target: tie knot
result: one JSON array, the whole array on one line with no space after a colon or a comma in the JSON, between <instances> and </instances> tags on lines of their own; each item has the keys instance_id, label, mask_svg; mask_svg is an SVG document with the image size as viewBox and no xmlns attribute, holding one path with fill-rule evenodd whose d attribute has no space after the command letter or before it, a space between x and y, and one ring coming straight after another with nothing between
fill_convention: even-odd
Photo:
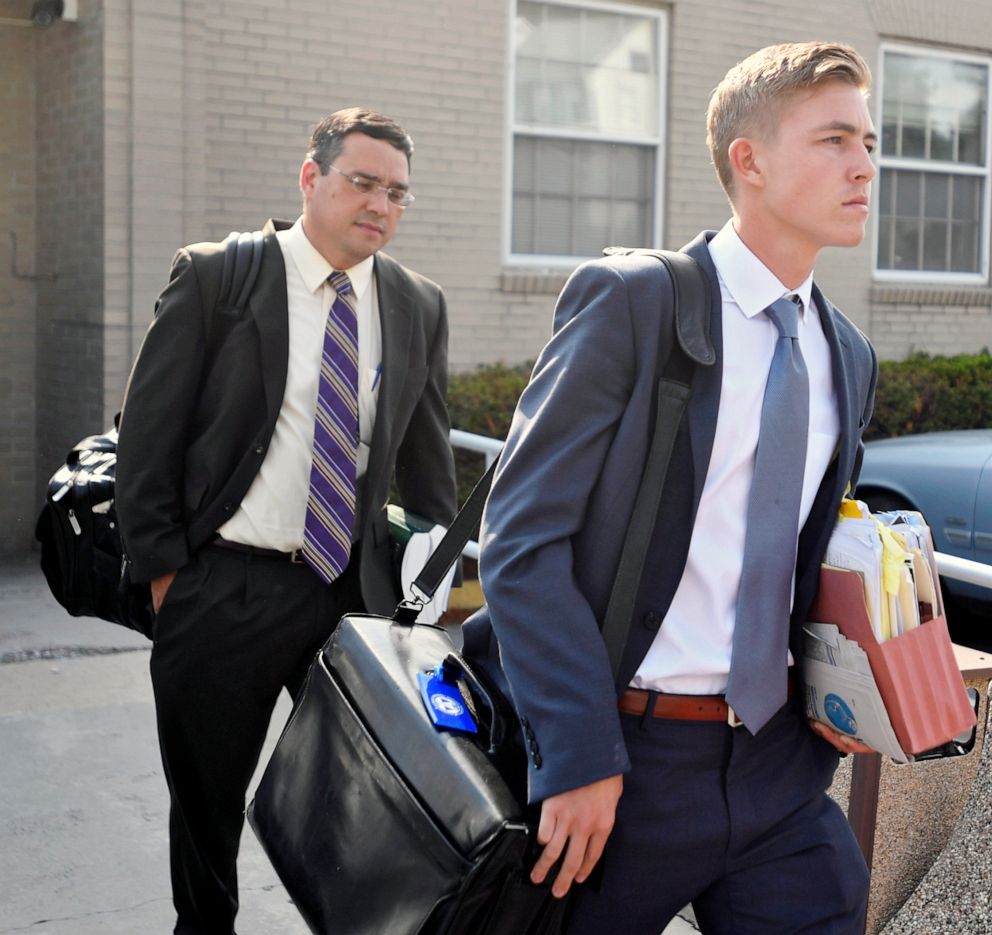
<instances>
[{"instance_id":1,"label":"tie knot","mask_svg":"<svg viewBox=\"0 0 992 935\"><path fill-rule=\"evenodd\" d=\"M798 338L798 324L799 304L800 300L797 295L777 300L771 305L765 309L765 313L776 326L780 333L780 336L794 339Z\"/></svg>"},{"instance_id":2,"label":"tie knot","mask_svg":"<svg viewBox=\"0 0 992 935\"><path fill-rule=\"evenodd\" d=\"M352 288L350 280L346 272L340 271L336 271L327 276L327 281L339 296L344 296L351 292Z\"/></svg>"}]
</instances>

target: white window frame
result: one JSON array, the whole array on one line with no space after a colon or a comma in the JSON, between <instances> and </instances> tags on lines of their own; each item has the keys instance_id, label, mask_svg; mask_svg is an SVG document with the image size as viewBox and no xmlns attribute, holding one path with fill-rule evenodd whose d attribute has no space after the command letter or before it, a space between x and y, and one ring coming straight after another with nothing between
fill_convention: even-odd
<instances>
[{"instance_id":1,"label":"white window frame","mask_svg":"<svg viewBox=\"0 0 992 935\"><path fill-rule=\"evenodd\" d=\"M516 108L515 86L516 68L514 32L518 0L513 0L508 6L506 89L505 99L507 100L503 189L503 261L508 266L559 270L573 268L591 257L553 254L516 254L512 252L513 207L514 142L517 135L585 141L643 145L655 148L655 167L650 244L629 244L625 246L659 246L661 241L666 145L666 107L668 86L668 14L666 9L594 0L536 0L545 4L631 15L655 20L658 55L658 106L657 119L658 133L654 135L622 134L606 134L550 128L517 127L515 118Z\"/></svg>"},{"instance_id":2,"label":"white window frame","mask_svg":"<svg viewBox=\"0 0 992 935\"><path fill-rule=\"evenodd\" d=\"M881 174L884 169L945 173L976 176L984 179L979 251L981 271L973 273L942 271L883 269L879 267L879 247L881 220L880 204L877 213L872 247L874 278L881 282L909 282L942 285L983 285L988 283L990 255L990 208L992 204L992 57L940 49L932 47L887 42L880 45L877 64L878 88L876 103L877 126L881 139L884 102L885 57L887 53L898 53L917 57L978 64L986 67L986 112L985 167L978 167L926 159L911 159L884 155L880 141L879 148L876 205L881 191Z\"/></svg>"}]
</instances>

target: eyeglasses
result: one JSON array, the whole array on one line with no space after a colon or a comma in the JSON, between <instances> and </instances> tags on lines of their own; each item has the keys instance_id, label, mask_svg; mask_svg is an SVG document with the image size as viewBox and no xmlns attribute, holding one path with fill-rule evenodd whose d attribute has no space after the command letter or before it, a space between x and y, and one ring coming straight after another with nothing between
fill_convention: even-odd
<instances>
[{"instance_id":1,"label":"eyeglasses","mask_svg":"<svg viewBox=\"0 0 992 935\"><path fill-rule=\"evenodd\" d=\"M387 198L390 203L404 209L415 201L414 196L408 191L404 189L382 186L377 181L361 175L351 175L339 169L334 164L328 167L341 175L351 184L355 191L363 195L370 195L380 191L385 192Z\"/></svg>"}]
</instances>

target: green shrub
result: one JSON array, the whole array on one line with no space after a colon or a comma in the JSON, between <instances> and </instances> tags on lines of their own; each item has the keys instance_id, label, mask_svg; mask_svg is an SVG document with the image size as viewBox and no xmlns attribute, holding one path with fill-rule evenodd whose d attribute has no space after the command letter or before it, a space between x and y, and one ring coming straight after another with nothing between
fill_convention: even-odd
<instances>
[{"instance_id":1,"label":"green shrub","mask_svg":"<svg viewBox=\"0 0 992 935\"><path fill-rule=\"evenodd\" d=\"M873 419L865 435L866 439L944 430L992 426L992 354L984 350L974 355L938 356L915 354L902 361L881 361ZM484 366L469 374L452 375L449 382L449 404L452 426L466 431L501 439L505 438L518 399L527 382L532 367L529 363L511 367L503 364ZM459 486L459 503L463 502L484 469L484 456L458 449L456 456Z\"/></svg>"},{"instance_id":2,"label":"green shrub","mask_svg":"<svg viewBox=\"0 0 992 935\"><path fill-rule=\"evenodd\" d=\"M505 440L517 401L527 383L533 364L523 364L511 367L503 364L484 365L470 374L453 374L449 379L449 408L452 427L460 430ZM486 467L483 455L456 448L456 463L459 497L459 503L463 503Z\"/></svg>"},{"instance_id":3,"label":"green shrub","mask_svg":"<svg viewBox=\"0 0 992 935\"><path fill-rule=\"evenodd\" d=\"M869 439L944 430L992 427L992 357L986 349L975 355L937 356L915 354L902 361L881 361L880 365L874 415L865 437Z\"/></svg>"}]
</instances>

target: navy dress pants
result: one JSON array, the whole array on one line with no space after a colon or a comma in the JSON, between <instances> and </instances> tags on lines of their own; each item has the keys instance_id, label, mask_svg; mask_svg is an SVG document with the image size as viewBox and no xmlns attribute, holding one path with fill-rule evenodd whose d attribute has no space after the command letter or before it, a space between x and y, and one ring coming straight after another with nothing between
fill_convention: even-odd
<instances>
[{"instance_id":1,"label":"navy dress pants","mask_svg":"<svg viewBox=\"0 0 992 935\"><path fill-rule=\"evenodd\" d=\"M173 898L177 914L176 935L233 935L238 903L236 860L243 826L246 791L258 761L275 703L284 686L296 697L310 664L343 613L362 610L357 567L350 567L328 587L306 565L206 546L177 574L155 621L150 664L163 765L170 794L170 852Z\"/></svg>"},{"instance_id":2,"label":"navy dress pants","mask_svg":"<svg viewBox=\"0 0 992 935\"><path fill-rule=\"evenodd\" d=\"M604 852L600 887L580 889L568 935L658 935L682 907L691 903L702 932L713 935L863 935L869 881L866 864L843 812L826 794L839 756L829 744L815 736L792 705L786 705L757 735L716 722L688 722L620 714L632 769L625 777L616 824Z\"/></svg>"}]
</instances>

